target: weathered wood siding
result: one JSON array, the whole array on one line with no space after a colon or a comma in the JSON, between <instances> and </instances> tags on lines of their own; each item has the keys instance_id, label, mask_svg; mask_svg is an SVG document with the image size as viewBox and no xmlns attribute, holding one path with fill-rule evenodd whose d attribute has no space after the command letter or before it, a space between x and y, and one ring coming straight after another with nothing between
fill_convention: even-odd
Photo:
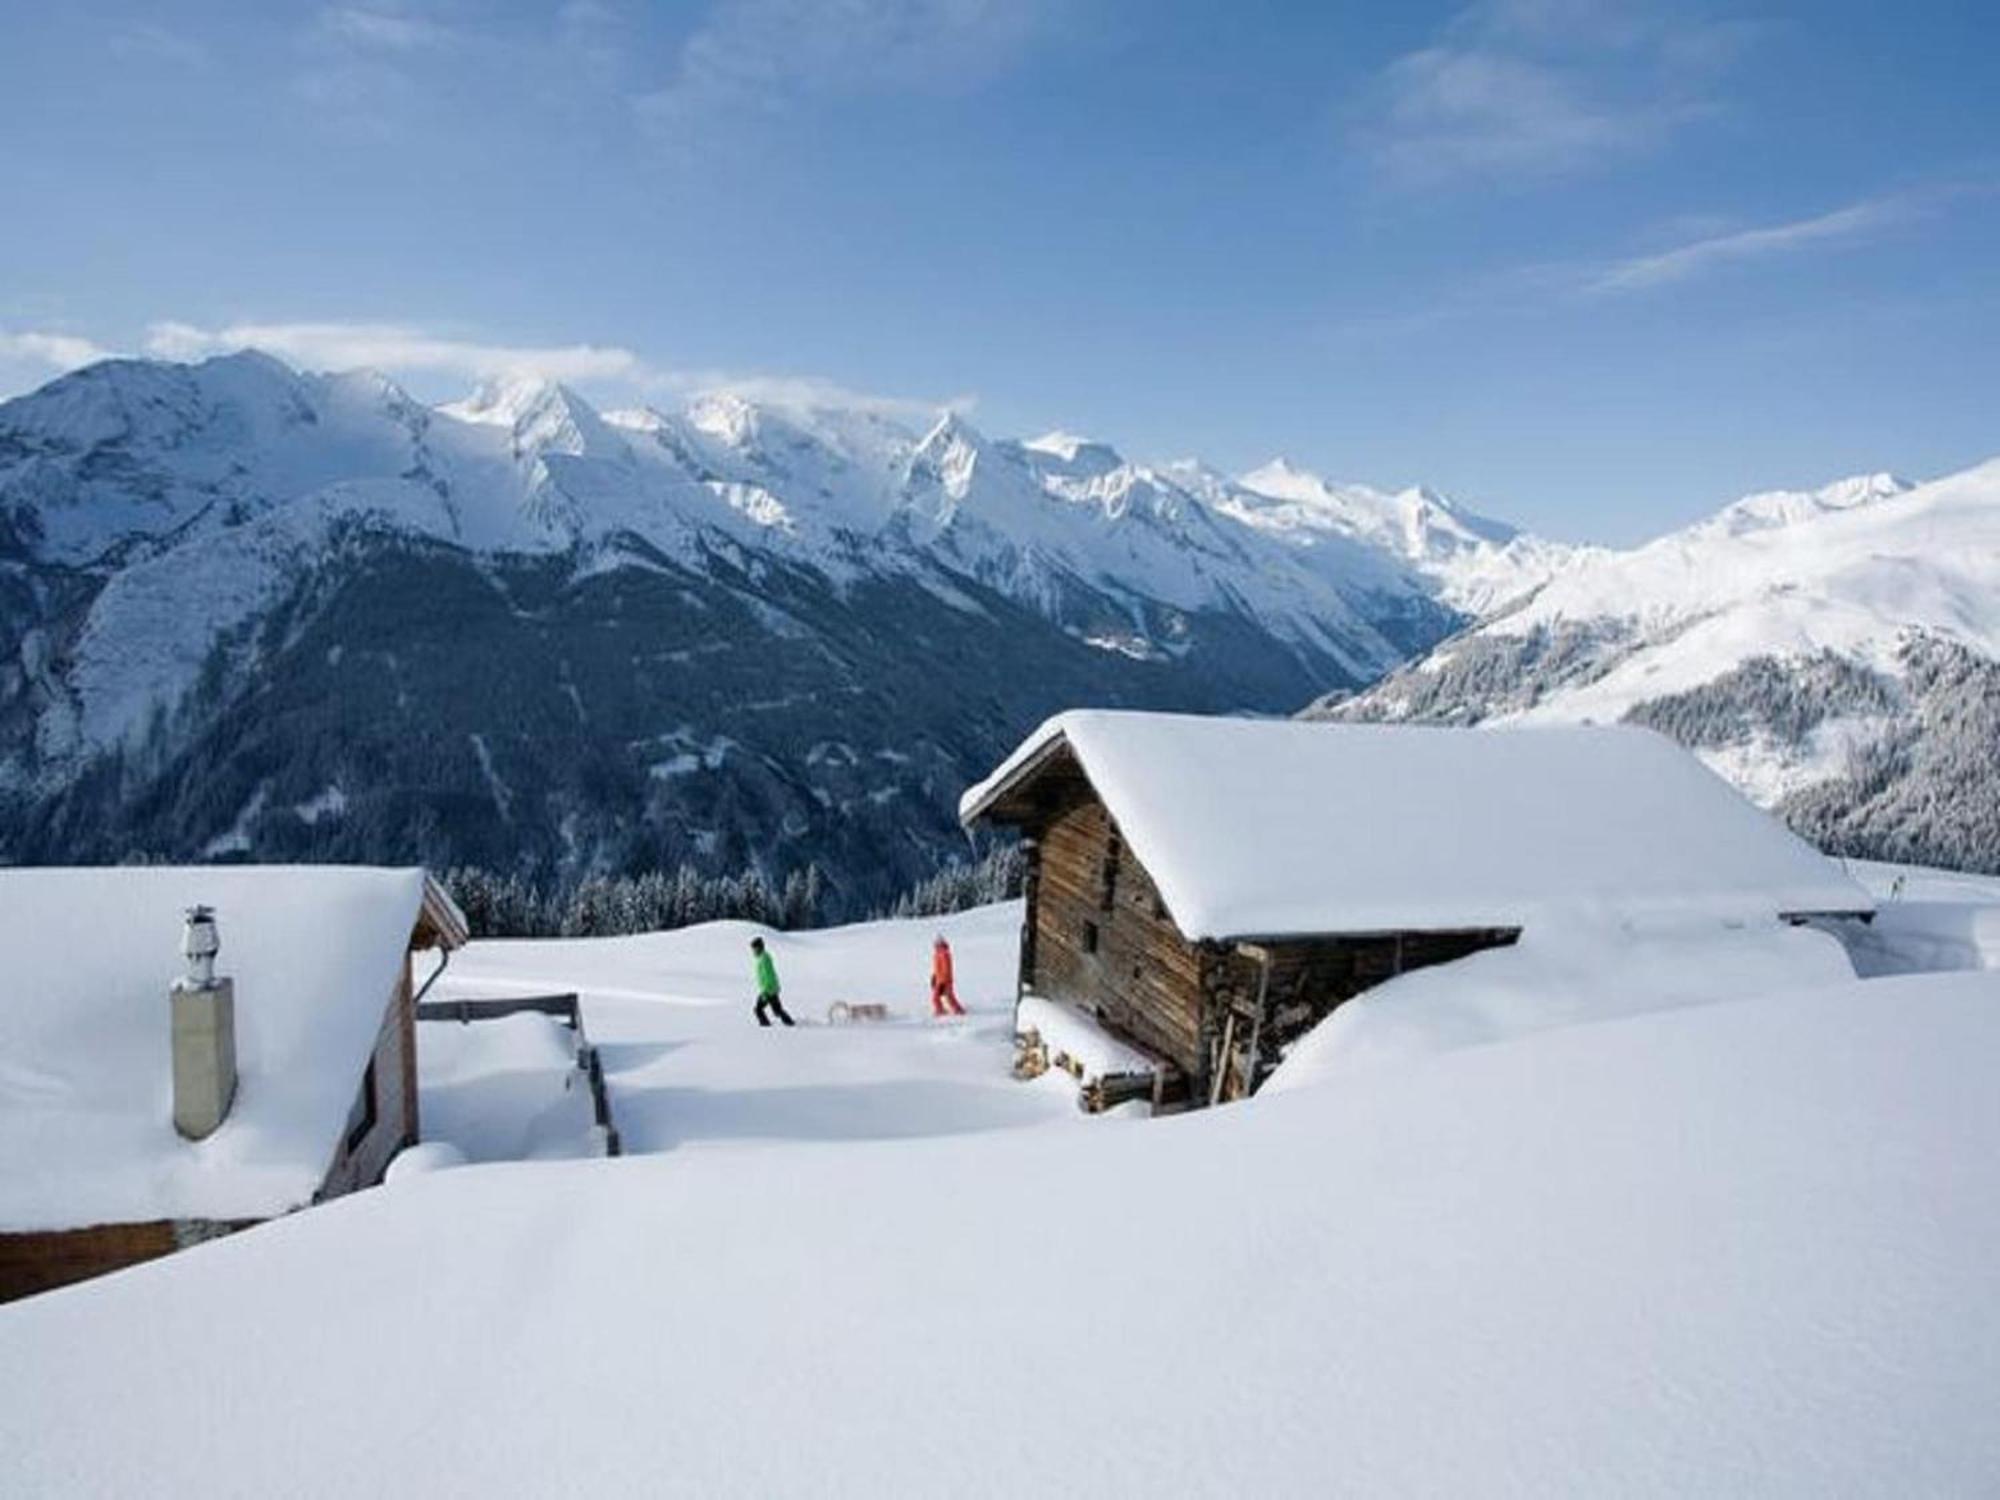
<instances>
[{"instance_id":1,"label":"weathered wood siding","mask_svg":"<svg viewBox=\"0 0 2000 1500\"><path fill-rule=\"evenodd\" d=\"M1239 1097L1253 1088L1279 1059L1282 1051L1348 999L1399 974L1460 958L1481 950L1515 942L1517 929L1473 929L1447 932L1412 932L1380 936L1335 938L1260 945L1270 954L1270 975L1262 1033L1256 1033L1257 1005L1262 966L1253 956L1233 947L1207 949L1203 981L1216 1029L1231 1012L1237 1017L1224 1097ZM1257 1046L1256 1078L1245 1078L1253 1035Z\"/></svg>"},{"instance_id":2,"label":"weathered wood siding","mask_svg":"<svg viewBox=\"0 0 2000 1500\"><path fill-rule=\"evenodd\" d=\"M1166 916L1150 877L1122 841L1100 801L1086 794L1072 799L1037 831L1028 980L1035 993L1085 1007L1120 1034L1192 1074L1200 1061L1201 959Z\"/></svg>"},{"instance_id":3,"label":"weathered wood siding","mask_svg":"<svg viewBox=\"0 0 2000 1500\"><path fill-rule=\"evenodd\" d=\"M248 1227L254 1221L158 1220L59 1230L0 1233L0 1304L105 1274L172 1253L178 1249Z\"/></svg>"},{"instance_id":4,"label":"weathered wood siding","mask_svg":"<svg viewBox=\"0 0 2000 1500\"><path fill-rule=\"evenodd\" d=\"M386 1007L369 1062L358 1084L356 1097L317 1199L327 1199L378 1183L395 1153L418 1141L416 1033L410 963L406 955L401 975Z\"/></svg>"}]
</instances>

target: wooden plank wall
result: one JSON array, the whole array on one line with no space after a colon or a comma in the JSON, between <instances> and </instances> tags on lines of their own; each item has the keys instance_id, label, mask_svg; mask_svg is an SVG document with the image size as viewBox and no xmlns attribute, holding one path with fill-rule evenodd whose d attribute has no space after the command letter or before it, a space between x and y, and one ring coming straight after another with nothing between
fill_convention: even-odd
<instances>
[{"instance_id":1,"label":"wooden plank wall","mask_svg":"<svg viewBox=\"0 0 2000 1500\"><path fill-rule=\"evenodd\" d=\"M171 1220L107 1225L77 1229L0 1235L0 1302L16 1299L100 1275L173 1252L178 1247Z\"/></svg>"},{"instance_id":2,"label":"wooden plank wall","mask_svg":"<svg viewBox=\"0 0 2000 1500\"><path fill-rule=\"evenodd\" d=\"M1121 839L1106 902L1107 859L1115 829L1102 803L1088 794L1057 813L1038 831L1031 984L1038 994L1083 1006L1134 1043L1192 1073L1200 1056L1200 958L1166 916L1150 877ZM1096 950L1091 952L1085 933L1096 928Z\"/></svg>"},{"instance_id":3,"label":"wooden plank wall","mask_svg":"<svg viewBox=\"0 0 2000 1500\"><path fill-rule=\"evenodd\" d=\"M376 1120L365 1136L350 1147L346 1136L363 1114L362 1096L367 1078L358 1079L355 1104L315 1201L321 1201L378 1183L395 1153L418 1141L415 1011L408 956L386 1007L371 1058L374 1073Z\"/></svg>"},{"instance_id":4,"label":"wooden plank wall","mask_svg":"<svg viewBox=\"0 0 2000 1500\"><path fill-rule=\"evenodd\" d=\"M157 1220L100 1225L73 1229L0 1233L0 1304L126 1268L191 1245L250 1227L255 1221Z\"/></svg>"},{"instance_id":5,"label":"wooden plank wall","mask_svg":"<svg viewBox=\"0 0 2000 1500\"><path fill-rule=\"evenodd\" d=\"M1287 1047L1350 998L1398 974L1461 958L1486 948L1511 944L1519 935L1516 929L1480 929L1451 932L1425 932L1264 944L1271 957L1271 973L1257 1079L1245 1081L1249 1041L1255 1025L1260 966L1256 960L1232 947L1208 949L1203 983L1217 1018L1232 1012L1238 1017L1227 1098L1253 1090Z\"/></svg>"},{"instance_id":6,"label":"wooden plank wall","mask_svg":"<svg viewBox=\"0 0 2000 1500\"><path fill-rule=\"evenodd\" d=\"M1250 1093L1290 1044L1348 999L1396 975L1517 940L1518 930L1484 929L1265 942L1261 945L1271 956L1270 984L1254 1079L1248 1076L1262 967L1232 944L1190 944L1169 919L1147 872L1124 843L1107 811L1073 760L1052 763L1009 815L1032 837L1021 977L1037 993L1084 1007L1120 1035L1175 1065L1196 1102L1206 1102L1216 1067L1225 1068L1223 1099ZM1229 1057L1220 1057L1223 1037L1229 1038ZM1106 869L1115 842L1115 870Z\"/></svg>"}]
</instances>

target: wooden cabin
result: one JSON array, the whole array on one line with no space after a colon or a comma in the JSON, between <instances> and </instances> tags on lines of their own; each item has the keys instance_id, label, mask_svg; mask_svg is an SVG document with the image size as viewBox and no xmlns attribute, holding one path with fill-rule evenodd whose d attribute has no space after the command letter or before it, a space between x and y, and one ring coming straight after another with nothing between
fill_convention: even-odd
<instances>
[{"instance_id":1,"label":"wooden cabin","mask_svg":"<svg viewBox=\"0 0 2000 1500\"><path fill-rule=\"evenodd\" d=\"M1642 729L1594 727L1481 731L1079 710L1052 718L961 802L961 819L1018 829L1029 855L1018 993L1075 1014L1154 1060L1147 1072L1092 1080L1092 1107L1147 1092L1158 1106L1215 1103L1252 1093L1292 1043L1346 1000L1400 974L1513 942L1538 922L1572 916L1627 918L1670 914L1762 923L1870 911L1870 898L1841 871L1669 741Z\"/></svg>"},{"instance_id":2,"label":"wooden cabin","mask_svg":"<svg viewBox=\"0 0 2000 1500\"><path fill-rule=\"evenodd\" d=\"M420 1139L414 995L469 934L451 898L422 870L224 866L0 870L0 945L15 957L0 1033L0 1302L104 1274L378 1182L397 1152ZM212 906L222 942L215 971L232 982L234 1086L220 1123L198 1141L179 1134L169 1013L186 907ZM437 954L420 975L416 955Z\"/></svg>"}]
</instances>

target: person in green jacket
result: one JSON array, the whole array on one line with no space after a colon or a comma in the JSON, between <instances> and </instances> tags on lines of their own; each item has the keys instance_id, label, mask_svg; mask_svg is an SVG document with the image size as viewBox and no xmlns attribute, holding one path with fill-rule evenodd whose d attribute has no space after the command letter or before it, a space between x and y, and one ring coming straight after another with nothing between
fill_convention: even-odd
<instances>
[{"instance_id":1,"label":"person in green jacket","mask_svg":"<svg viewBox=\"0 0 2000 1500\"><path fill-rule=\"evenodd\" d=\"M781 1003L779 981L773 960L761 937L751 939L750 946L754 955L754 967L758 996L754 1009L758 1024L767 1027L771 1024L767 1008L788 1028L796 1024Z\"/></svg>"}]
</instances>

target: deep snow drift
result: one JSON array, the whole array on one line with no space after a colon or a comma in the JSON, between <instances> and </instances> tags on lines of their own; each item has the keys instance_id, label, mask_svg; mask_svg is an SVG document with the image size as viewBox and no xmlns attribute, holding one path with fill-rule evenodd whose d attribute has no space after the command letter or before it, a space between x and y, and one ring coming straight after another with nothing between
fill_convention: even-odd
<instances>
[{"instance_id":1,"label":"deep snow drift","mask_svg":"<svg viewBox=\"0 0 2000 1500\"><path fill-rule=\"evenodd\" d=\"M778 938L777 961L795 1011L814 1017L836 998L890 1002L896 1023L759 1032L747 1017L745 927L585 944L475 944L451 973L468 994L582 986L592 1036L615 1052L614 1093L653 1156L409 1170L391 1185L130 1272L0 1309L0 1446L9 1487L26 1494L1012 1494L1053 1484L1095 1492L1572 1494L1975 1493L2000 1467L1989 1396L2000 1380L2000 1314L1991 1297L1990 1247L2000 1233L1999 976L1986 972L1861 981L1843 977L1826 936L1729 930L1662 942L1642 957L1783 992L1486 1038L1209 1112L1143 1123L1083 1119L1060 1088L1004 1080L1013 908L950 918L970 1024L918 1022L929 922ZM1474 960L1434 972L1459 978L1458 1006L1493 989Z\"/></svg>"},{"instance_id":2,"label":"deep snow drift","mask_svg":"<svg viewBox=\"0 0 2000 1500\"><path fill-rule=\"evenodd\" d=\"M1833 983L1781 997L1657 1014L1457 1052L1373 1085L1327 1086L1158 1123L438 1171L120 1276L0 1310L0 1447L21 1493L380 1493L1013 1494L1050 1483L1095 1492L1576 1494L1975 1493L2000 1466L1990 1402L2000 1371L1989 1249L2000 1231L2000 1095L1990 1085L2000 1026L1992 975Z\"/></svg>"}]
</instances>

